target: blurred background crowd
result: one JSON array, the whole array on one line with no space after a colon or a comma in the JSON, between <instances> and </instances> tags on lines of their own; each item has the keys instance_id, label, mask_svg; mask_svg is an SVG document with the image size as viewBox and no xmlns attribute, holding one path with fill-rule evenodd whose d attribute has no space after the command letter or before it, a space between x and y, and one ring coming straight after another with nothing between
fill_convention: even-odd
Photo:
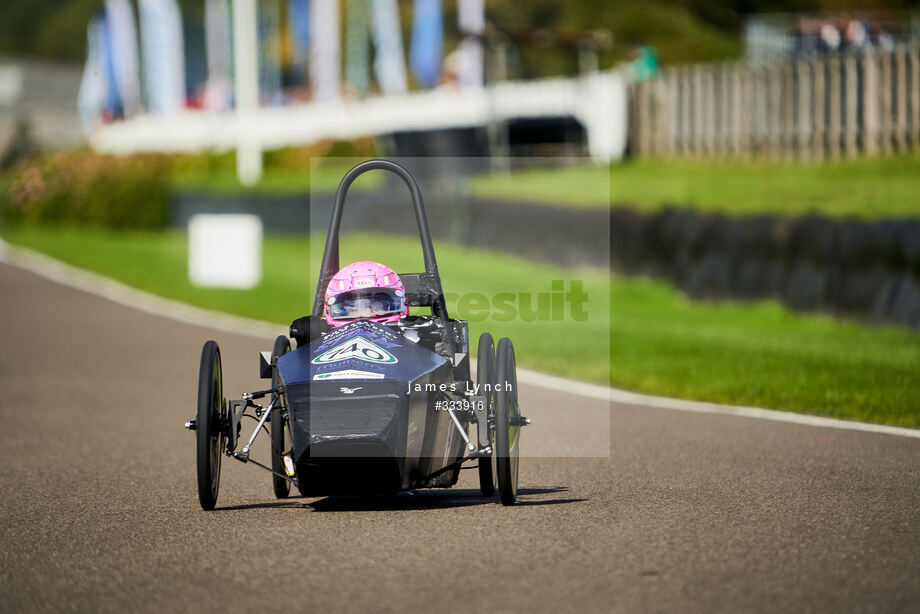
<instances>
[{"instance_id":1,"label":"blurred background crowd","mask_svg":"<svg viewBox=\"0 0 920 614\"><path fill-rule=\"evenodd\" d=\"M234 108L239 69L247 70L251 55L258 106L299 105L314 101L351 100L444 88L480 87L501 81L567 77L627 65L633 81L657 76L658 66L744 58L755 61L797 58L871 48L893 51L897 44L920 40L920 18L909 4L864 3L858 12L847 1L791 2L660 0L639 7L627 2L588 1L563 3L540 0L521 5L491 0L252 0L251 15L245 12L247 0L36 0L5 3L0 12L0 141L7 142L16 119L36 115L33 128L49 144L74 143L82 138L73 121L76 100L84 134L106 123L143 114L172 114L189 108L221 112Z\"/></svg>"}]
</instances>

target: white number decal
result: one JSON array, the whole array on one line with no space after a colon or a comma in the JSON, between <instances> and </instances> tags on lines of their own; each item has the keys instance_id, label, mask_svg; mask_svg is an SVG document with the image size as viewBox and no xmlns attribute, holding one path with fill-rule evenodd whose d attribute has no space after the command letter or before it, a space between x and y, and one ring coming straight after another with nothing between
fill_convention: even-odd
<instances>
[{"instance_id":1,"label":"white number decal","mask_svg":"<svg viewBox=\"0 0 920 614\"><path fill-rule=\"evenodd\" d=\"M312 364L326 364L354 358L368 362L383 364L394 364L398 362L397 358L379 346L364 338L359 336L326 351L312 360Z\"/></svg>"}]
</instances>

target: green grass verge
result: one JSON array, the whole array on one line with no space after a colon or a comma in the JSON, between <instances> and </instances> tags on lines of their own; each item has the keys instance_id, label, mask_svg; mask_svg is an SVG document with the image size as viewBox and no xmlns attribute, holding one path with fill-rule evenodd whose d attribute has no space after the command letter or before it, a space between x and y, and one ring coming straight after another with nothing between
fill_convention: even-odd
<instances>
[{"instance_id":1,"label":"green grass verge","mask_svg":"<svg viewBox=\"0 0 920 614\"><path fill-rule=\"evenodd\" d=\"M809 213L868 219L891 217L920 217L920 153L887 157L812 164L765 161L642 160L613 165L587 165L519 170L511 173L494 173L471 178L469 192L478 197L570 207L604 207L628 204L650 212L670 205L738 215L769 213L793 216ZM238 183L233 154L186 156L177 158L170 180L175 190L228 194L252 193L278 195L334 192L346 171L361 158L324 158L310 169L310 158L304 154L292 160L288 150L267 153L263 178L258 185L246 189ZM382 181L382 173L370 173L356 181L354 190L374 190Z\"/></svg>"},{"instance_id":2,"label":"green grass verge","mask_svg":"<svg viewBox=\"0 0 920 614\"><path fill-rule=\"evenodd\" d=\"M920 153L900 156L809 165L763 161L723 162L681 160L637 161L611 166L582 166L518 171L509 175L497 174L479 177L472 181L472 194L484 197L578 207L599 207L627 203L652 212L668 205L692 207L705 211L716 211L739 215L766 213L793 215L815 212L830 216L872 219L886 217L920 217Z\"/></svg>"},{"instance_id":3,"label":"green grass verge","mask_svg":"<svg viewBox=\"0 0 920 614\"><path fill-rule=\"evenodd\" d=\"M920 426L920 380L915 373L920 361L920 334L892 327L871 326L814 315L792 314L773 301L704 303L691 301L665 283L639 279L610 278L593 270L574 271L530 263L509 256L440 243L437 249L446 292L464 295L459 315L470 317L473 343L481 330L513 338L521 366L650 393L727 403L768 407L910 426ZM5 227L0 232L8 240L154 293L204 307L285 324L309 311L322 242L307 243L304 237L267 237L264 250L264 280L252 291L210 290L192 287L186 277L186 237L180 233L115 235L97 231L53 231L45 229ZM563 321L498 321L499 312L493 309L489 318L471 317L476 292L494 298L497 293L530 294L531 304L537 304L536 294L550 292L552 280L565 280L567 289L572 279L581 280L589 296L587 321L573 321L568 313ZM379 257L398 270L422 270L417 240L357 234L343 239L343 261ZM449 306L456 311L456 296Z\"/></svg>"},{"instance_id":4,"label":"green grass verge","mask_svg":"<svg viewBox=\"0 0 920 614\"><path fill-rule=\"evenodd\" d=\"M217 155L183 156L176 162L170 178L171 187L176 191L197 192L230 195L240 194L293 195L335 192L342 178L351 167L361 159L345 157L344 162L331 158L324 159L322 164L309 165L309 159L305 160L302 168L294 168L272 164L271 156L267 161L261 181L251 187L244 187L239 183L235 165L235 158L231 154ZM370 173L357 179L351 189L357 191L371 190L380 186L383 180L382 173Z\"/></svg>"}]
</instances>

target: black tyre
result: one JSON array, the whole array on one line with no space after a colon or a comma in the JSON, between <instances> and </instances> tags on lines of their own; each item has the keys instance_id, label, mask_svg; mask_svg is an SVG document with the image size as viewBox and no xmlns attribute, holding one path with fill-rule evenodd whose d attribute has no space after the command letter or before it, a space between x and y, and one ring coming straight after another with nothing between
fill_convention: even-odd
<instances>
[{"instance_id":1,"label":"black tyre","mask_svg":"<svg viewBox=\"0 0 920 614\"><path fill-rule=\"evenodd\" d=\"M490 438L493 451L488 457L481 457L478 462L480 488L483 496L490 497L494 495L496 487L495 476L494 405L495 397L493 392L496 380L494 343L491 334L483 333L479 339L477 357L477 376L476 383L479 387L480 395L486 396Z\"/></svg>"},{"instance_id":2,"label":"black tyre","mask_svg":"<svg viewBox=\"0 0 920 614\"><path fill-rule=\"evenodd\" d=\"M227 439L225 429L227 409L222 393L222 371L220 353L217 343L210 339L203 347L200 364L196 423L197 455L197 480L200 505L205 510L213 510L218 496L221 464L226 447Z\"/></svg>"},{"instance_id":3,"label":"black tyre","mask_svg":"<svg viewBox=\"0 0 920 614\"><path fill-rule=\"evenodd\" d=\"M498 344L496 355L497 373L497 389L495 395L495 448L497 479L502 505L513 505L516 500L518 480L520 426L516 424L516 418L520 417L514 348L509 338L502 338Z\"/></svg>"},{"instance_id":4,"label":"black tyre","mask_svg":"<svg viewBox=\"0 0 920 614\"><path fill-rule=\"evenodd\" d=\"M287 409L284 396L278 398L270 416L271 436L272 443L271 462L272 470L277 473L286 474L283 458L283 454L291 451L292 441L287 416ZM272 474L274 495L279 499L288 498L291 482L277 475ZM291 348L289 340L286 336L282 335L276 338L272 352L273 363L275 358L290 352ZM272 371L272 389L276 388L280 385L281 380L276 366Z\"/></svg>"}]
</instances>

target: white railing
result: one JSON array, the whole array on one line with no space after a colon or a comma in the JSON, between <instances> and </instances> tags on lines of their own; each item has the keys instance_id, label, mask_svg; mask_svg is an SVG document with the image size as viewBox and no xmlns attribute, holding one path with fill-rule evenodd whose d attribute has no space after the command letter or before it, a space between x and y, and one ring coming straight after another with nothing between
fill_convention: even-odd
<instances>
[{"instance_id":1,"label":"white railing","mask_svg":"<svg viewBox=\"0 0 920 614\"><path fill-rule=\"evenodd\" d=\"M204 111L188 111L168 116L146 115L98 127L88 136L92 147L98 151L122 154L141 151L186 152L213 149L226 150L244 146L259 150L312 143L327 139L344 139L403 131L414 131L484 126L518 118L572 116L586 128L588 153L599 162L621 158L626 146L627 124L626 82L619 72L604 72L571 79L552 79L522 82L504 82L484 88L456 89L440 88L432 91L360 100L314 103L285 107L265 107L246 113L216 113Z\"/></svg>"}]
</instances>

